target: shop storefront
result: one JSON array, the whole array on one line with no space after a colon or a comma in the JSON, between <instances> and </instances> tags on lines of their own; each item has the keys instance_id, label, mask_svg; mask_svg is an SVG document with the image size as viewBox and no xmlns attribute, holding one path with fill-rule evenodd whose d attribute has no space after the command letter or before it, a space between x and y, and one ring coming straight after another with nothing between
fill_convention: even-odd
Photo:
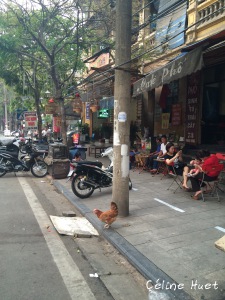
<instances>
[{"instance_id":1,"label":"shop storefront","mask_svg":"<svg viewBox=\"0 0 225 300\"><path fill-rule=\"evenodd\" d=\"M146 111L146 102L149 108L148 113L149 117L148 121L148 125L154 127L150 129L150 134L155 136L162 134L166 134L174 141L179 141L180 138L184 139L185 130L187 122L186 113L187 91L187 76L188 76L202 69L203 65L202 54L202 49L200 48L186 53L182 53L171 62L164 66L149 74L144 78L134 83L134 91L133 96L136 97L141 94L143 99L146 100L143 104L143 110ZM145 124L141 124L146 126L146 119Z\"/></svg>"}]
</instances>

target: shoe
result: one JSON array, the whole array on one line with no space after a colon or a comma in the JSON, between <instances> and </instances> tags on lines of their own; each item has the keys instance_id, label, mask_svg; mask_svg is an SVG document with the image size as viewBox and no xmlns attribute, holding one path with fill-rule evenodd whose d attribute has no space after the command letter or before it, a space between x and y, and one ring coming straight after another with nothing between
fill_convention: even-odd
<instances>
[{"instance_id":1,"label":"shoe","mask_svg":"<svg viewBox=\"0 0 225 300\"><path fill-rule=\"evenodd\" d=\"M193 200L199 200L199 196L201 195L201 191L199 194L195 195L192 196Z\"/></svg>"},{"instance_id":2,"label":"shoe","mask_svg":"<svg viewBox=\"0 0 225 300\"><path fill-rule=\"evenodd\" d=\"M157 173L157 169L153 169L149 171L153 174L156 174Z\"/></svg>"},{"instance_id":3,"label":"shoe","mask_svg":"<svg viewBox=\"0 0 225 300\"><path fill-rule=\"evenodd\" d=\"M190 192L191 190L191 188L189 188L182 186L185 191Z\"/></svg>"}]
</instances>

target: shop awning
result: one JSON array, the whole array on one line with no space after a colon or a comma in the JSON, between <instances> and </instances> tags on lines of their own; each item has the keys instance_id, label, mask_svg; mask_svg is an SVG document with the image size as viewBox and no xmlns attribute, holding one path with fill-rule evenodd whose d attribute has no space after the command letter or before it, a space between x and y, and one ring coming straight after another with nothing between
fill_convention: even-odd
<instances>
[{"instance_id":1,"label":"shop awning","mask_svg":"<svg viewBox=\"0 0 225 300\"><path fill-rule=\"evenodd\" d=\"M200 47L182 55L177 56L173 61L158 69L148 74L142 79L135 82L133 86L133 97L134 97L144 92L146 92L163 85L179 79L183 77L191 74L199 70L203 67L202 49L203 48Z\"/></svg>"}]
</instances>

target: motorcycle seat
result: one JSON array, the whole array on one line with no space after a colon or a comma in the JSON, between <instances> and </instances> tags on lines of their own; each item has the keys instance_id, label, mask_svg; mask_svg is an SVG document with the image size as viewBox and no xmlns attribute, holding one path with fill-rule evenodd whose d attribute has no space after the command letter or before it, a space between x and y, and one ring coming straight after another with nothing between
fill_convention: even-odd
<instances>
[{"instance_id":1,"label":"motorcycle seat","mask_svg":"<svg viewBox=\"0 0 225 300\"><path fill-rule=\"evenodd\" d=\"M12 138L10 137L6 138L5 136L5 138L1 138L0 140L0 144L3 146L7 146L13 144L13 142L17 141L16 140L13 136Z\"/></svg>"},{"instance_id":2,"label":"motorcycle seat","mask_svg":"<svg viewBox=\"0 0 225 300\"><path fill-rule=\"evenodd\" d=\"M98 162L88 161L78 161L80 162L75 162L79 165L83 165L81 164L90 165L96 166L100 168L101 168L103 164L102 162Z\"/></svg>"}]
</instances>

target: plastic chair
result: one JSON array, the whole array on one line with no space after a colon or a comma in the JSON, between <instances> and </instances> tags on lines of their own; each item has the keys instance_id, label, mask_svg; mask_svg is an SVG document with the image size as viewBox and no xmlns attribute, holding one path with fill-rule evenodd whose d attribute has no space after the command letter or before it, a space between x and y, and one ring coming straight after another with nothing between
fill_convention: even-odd
<instances>
[{"instance_id":1,"label":"plastic chair","mask_svg":"<svg viewBox=\"0 0 225 300\"><path fill-rule=\"evenodd\" d=\"M218 191L220 191L225 192L220 188L219 183L220 185L220 175L221 173L224 169L224 165L220 163L219 164L211 167L209 167L203 170L204 172L208 172L213 170L218 172L218 175L216 179L212 181L207 181L204 179L204 175L207 173L203 173L203 177L201 181L200 188L201 186L202 194L201 192L203 202L205 202L205 198L216 198L220 203L220 197ZM206 186L207 188L207 189L204 194L203 187Z\"/></svg>"},{"instance_id":2,"label":"plastic chair","mask_svg":"<svg viewBox=\"0 0 225 300\"><path fill-rule=\"evenodd\" d=\"M161 180L168 174L168 168L166 163L164 159L159 159L157 158L153 160L158 162L157 172L152 175L153 177L158 174L162 174L161 175L160 181Z\"/></svg>"},{"instance_id":3,"label":"plastic chair","mask_svg":"<svg viewBox=\"0 0 225 300\"><path fill-rule=\"evenodd\" d=\"M141 159L140 154L136 154L135 157L134 166L133 171L137 170L139 171L139 175L143 170L143 166L144 168L143 161Z\"/></svg>"},{"instance_id":4,"label":"plastic chair","mask_svg":"<svg viewBox=\"0 0 225 300\"><path fill-rule=\"evenodd\" d=\"M216 153L216 155L219 160L221 164L223 164L224 167L220 173L219 178L219 184L221 184L225 185L225 153ZM221 190L224 192L222 189Z\"/></svg>"},{"instance_id":5,"label":"plastic chair","mask_svg":"<svg viewBox=\"0 0 225 300\"><path fill-rule=\"evenodd\" d=\"M174 195L179 188L182 189L183 179L183 177L182 176L177 174L176 171L176 167L175 169L173 165L169 165L165 162L167 169L168 174L173 180L169 187L168 186L167 190L170 190L173 185L177 186L176 187L176 189L173 189L173 190Z\"/></svg>"}]
</instances>

